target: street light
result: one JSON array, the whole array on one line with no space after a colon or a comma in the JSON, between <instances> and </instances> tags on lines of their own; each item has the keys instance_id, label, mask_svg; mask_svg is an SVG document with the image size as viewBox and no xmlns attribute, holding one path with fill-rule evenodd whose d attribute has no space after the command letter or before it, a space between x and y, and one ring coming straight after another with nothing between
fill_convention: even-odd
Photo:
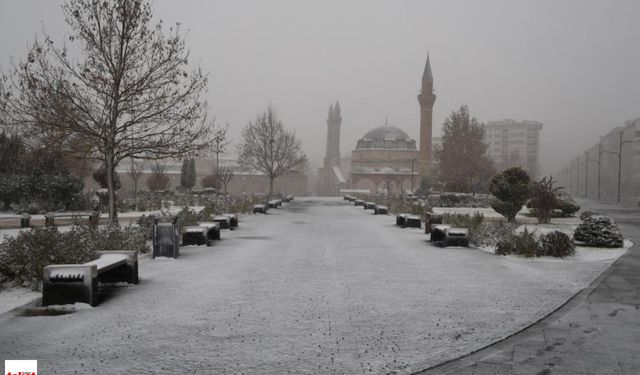
<instances>
[{"instance_id":1,"label":"street light","mask_svg":"<svg viewBox=\"0 0 640 375\"><path fill-rule=\"evenodd\" d=\"M589 150L585 151L586 166L585 181L585 197L588 198L588 188L589 166L589 162L592 161L596 161L599 163L598 178L598 198L599 200L600 188L600 157L598 157L598 159L589 158ZM599 143L599 148L601 147Z\"/></svg>"},{"instance_id":2,"label":"street light","mask_svg":"<svg viewBox=\"0 0 640 375\"><path fill-rule=\"evenodd\" d=\"M601 153L606 153L611 154L617 156L618 160L618 173L617 196L617 202L620 203L621 193L621 177L622 155L622 147L625 143L629 143L640 142L640 140L624 140L623 138L624 134L622 130L619 134L619 148L617 152L613 151L601 151Z\"/></svg>"}]
</instances>

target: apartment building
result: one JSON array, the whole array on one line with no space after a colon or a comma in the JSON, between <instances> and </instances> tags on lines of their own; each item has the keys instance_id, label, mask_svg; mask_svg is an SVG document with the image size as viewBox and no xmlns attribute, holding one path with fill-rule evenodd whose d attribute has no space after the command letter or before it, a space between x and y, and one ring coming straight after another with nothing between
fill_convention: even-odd
<instances>
[{"instance_id":1,"label":"apartment building","mask_svg":"<svg viewBox=\"0 0 640 375\"><path fill-rule=\"evenodd\" d=\"M540 171L539 152L540 154L540 133L543 123L535 121L518 121L511 119L484 123L485 129L484 141L488 146L488 154L493 160L498 171L513 167L519 167L528 172L531 177L535 179L539 177Z\"/></svg>"}]
</instances>

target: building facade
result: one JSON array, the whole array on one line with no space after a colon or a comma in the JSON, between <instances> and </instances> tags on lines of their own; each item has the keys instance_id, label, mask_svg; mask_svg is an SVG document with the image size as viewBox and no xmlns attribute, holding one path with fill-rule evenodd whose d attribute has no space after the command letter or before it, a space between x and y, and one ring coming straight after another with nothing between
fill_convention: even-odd
<instances>
[{"instance_id":1,"label":"building facade","mask_svg":"<svg viewBox=\"0 0 640 375\"><path fill-rule=\"evenodd\" d=\"M372 193L389 194L400 194L414 190L419 182L420 173L419 169L420 153L416 148L416 141L410 138L404 131L385 122L385 125L370 130L357 142L356 149L351 152L351 187L355 189L366 189Z\"/></svg>"},{"instance_id":2,"label":"building facade","mask_svg":"<svg viewBox=\"0 0 640 375\"><path fill-rule=\"evenodd\" d=\"M640 198L640 117L626 122L623 126L616 127L608 133L600 138L598 142L573 159L555 174L563 187L573 195L587 197L591 199L615 202L624 202L636 204Z\"/></svg>"},{"instance_id":3,"label":"building facade","mask_svg":"<svg viewBox=\"0 0 640 375\"><path fill-rule=\"evenodd\" d=\"M220 156L218 165L232 168L233 176L229 182L227 188L228 193L235 196L248 195L267 195L269 191L269 179L264 173L244 170L238 166L237 159L231 156ZM308 194L307 176L303 168L294 170L274 180L274 193L277 194L303 196ZM215 157L195 157L196 181L193 190L199 190L203 188L202 183L203 178L214 173L216 161ZM175 190L181 187L180 181L182 160L167 159L159 162L166 167L166 174L169 178L169 190ZM129 174L130 166L129 161L124 161L115 169L122 184L119 193L124 194L131 193L134 189L134 181ZM147 186L147 179L152 176L151 166L154 162L144 162L142 166L142 172L137 183L138 192L149 190ZM100 188L91 175L83 179L85 190L94 190Z\"/></svg>"},{"instance_id":4,"label":"building facade","mask_svg":"<svg viewBox=\"0 0 640 375\"><path fill-rule=\"evenodd\" d=\"M488 154L494 162L496 169L500 171L512 167L519 167L526 171L533 179L537 179L540 175L540 134L543 124L536 121L518 121L511 119L505 119L507 120L488 122L484 124L485 132L484 141L488 146Z\"/></svg>"}]
</instances>

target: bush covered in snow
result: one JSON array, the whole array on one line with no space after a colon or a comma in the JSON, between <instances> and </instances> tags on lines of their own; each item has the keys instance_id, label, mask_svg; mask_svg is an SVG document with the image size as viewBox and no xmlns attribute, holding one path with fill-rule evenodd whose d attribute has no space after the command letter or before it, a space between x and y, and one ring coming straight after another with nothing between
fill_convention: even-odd
<instances>
[{"instance_id":1,"label":"bush covered in snow","mask_svg":"<svg viewBox=\"0 0 640 375\"><path fill-rule=\"evenodd\" d=\"M554 231L540 236L540 241L538 245L538 249L537 256L542 256L563 257L575 254L575 246L571 238L565 233L558 231Z\"/></svg>"},{"instance_id":2,"label":"bush covered in snow","mask_svg":"<svg viewBox=\"0 0 640 375\"><path fill-rule=\"evenodd\" d=\"M594 215L600 215L600 214L594 211L586 210L581 213L579 218L583 221L590 217Z\"/></svg>"},{"instance_id":3,"label":"bush covered in snow","mask_svg":"<svg viewBox=\"0 0 640 375\"><path fill-rule=\"evenodd\" d=\"M469 242L477 246L481 245L479 236L481 232L481 228L484 222L484 216L477 212L472 215L467 214L447 213L443 214L443 224L451 225L453 227L464 228L468 228L469 238Z\"/></svg>"},{"instance_id":4,"label":"bush covered in snow","mask_svg":"<svg viewBox=\"0 0 640 375\"><path fill-rule=\"evenodd\" d=\"M590 215L588 216L583 214L581 217L585 217L584 221L577 227L574 233L574 240L584 246L612 248L622 247L624 238L614 221L609 217L601 215Z\"/></svg>"},{"instance_id":5,"label":"bush covered in snow","mask_svg":"<svg viewBox=\"0 0 640 375\"><path fill-rule=\"evenodd\" d=\"M433 207L479 207L488 208L490 204L488 197L479 195L475 196L471 194L442 194L438 196L429 197L429 205Z\"/></svg>"},{"instance_id":6,"label":"bush covered in snow","mask_svg":"<svg viewBox=\"0 0 640 375\"><path fill-rule=\"evenodd\" d=\"M511 223L506 221L498 220L500 221L486 221L480 226L479 230L475 235L475 246L496 246L499 242L512 236L515 230L519 226L515 223Z\"/></svg>"},{"instance_id":7,"label":"bush covered in snow","mask_svg":"<svg viewBox=\"0 0 640 375\"><path fill-rule=\"evenodd\" d=\"M51 264L76 264L86 262L96 258L95 246L87 246L88 243L93 243L91 236L87 231L75 228L65 233L60 233L55 227L43 228L34 227L31 231L20 232L16 237L5 237L0 246L0 280L9 281L17 285L30 287L34 289L40 288L44 266Z\"/></svg>"},{"instance_id":8,"label":"bush covered in snow","mask_svg":"<svg viewBox=\"0 0 640 375\"><path fill-rule=\"evenodd\" d=\"M529 175L525 171L517 167L504 170L503 172L498 173L492 178L489 189L496 199L492 201L491 206L494 210L502 215L510 222L514 222L517 214L528 200L531 195L531 183Z\"/></svg>"},{"instance_id":9,"label":"bush covered in snow","mask_svg":"<svg viewBox=\"0 0 640 375\"><path fill-rule=\"evenodd\" d=\"M571 217L575 215L580 209L580 207L570 196L566 195L561 195L558 200L558 208L560 211L562 217Z\"/></svg>"},{"instance_id":10,"label":"bush covered in snow","mask_svg":"<svg viewBox=\"0 0 640 375\"><path fill-rule=\"evenodd\" d=\"M534 232L530 232L526 227L523 232L513 234L502 240L497 243L495 253L497 255L503 255L512 254L521 255L527 257L534 257L538 255L538 239Z\"/></svg>"},{"instance_id":11,"label":"bush covered in snow","mask_svg":"<svg viewBox=\"0 0 640 375\"><path fill-rule=\"evenodd\" d=\"M131 226L121 227L117 225L112 225L104 228L92 229L87 226L75 226L69 231L61 234L56 227L44 228L35 227L30 231L22 231L15 237L5 237L0 246L0 281L8 281L21 286L26 286L36 289L41 287L43 268L49 264L81 264L96 258L96 251L105 250L136 250L140 252L148 252L147 237L136 227Z\"/></svg>"}]
</instances>

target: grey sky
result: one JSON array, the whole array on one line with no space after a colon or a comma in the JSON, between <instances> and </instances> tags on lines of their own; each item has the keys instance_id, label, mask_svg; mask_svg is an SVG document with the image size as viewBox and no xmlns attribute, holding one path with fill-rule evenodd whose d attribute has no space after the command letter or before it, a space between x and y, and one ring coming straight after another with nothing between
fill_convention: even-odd
<instances>
[{"instance_id":1,"label":"grey sky","mask_svg":"<svg viewBox=\"0 0 640 375\"><path fill-rule=\"evenodd\" d=\"M427 51L431 54L437 99L434 109L434 135L438 135L444 118L461 104L468 104L473 115L483 122L507 118L536 120L544 123L541 140L543 172L553 172L558 165L596 142L599 137L626 120L640 116L640 1L551 1L443 1L312 1L290 0L268 1L179 1L155 0L156 16L168 23L180 21L189 32L192 59L210 74L209 102L218 122L231 124L231 138L238 141L242 127L270 103L277 109L286 126L295 129L311 159L320 159L324 154L327 106L339 98L343 111L341 153L346 156L354 147L357 140L369 129L383 124L385 118L417 139L419 128L419 110L416 98ZM43 26L60 40L66 29L58 1L14 1L2 0L0 4L0 66L6 69L11 57L23 57L29 43Z\"/></svg>"}]
</instances>

